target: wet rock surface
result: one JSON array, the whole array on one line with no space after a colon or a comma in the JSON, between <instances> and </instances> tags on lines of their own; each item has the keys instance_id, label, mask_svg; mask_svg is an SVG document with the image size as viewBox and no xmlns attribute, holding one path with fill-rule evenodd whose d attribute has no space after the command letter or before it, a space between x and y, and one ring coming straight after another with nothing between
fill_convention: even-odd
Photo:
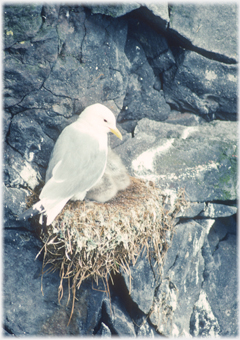
<instances>
[{"instance_id":1,"label":"wet rock surface","mask_svg":"<svg viewBox=\"0 0 240 340\"><path fill-rule=\"evenodd\" d=\"M123 5L119 6L37 5L3 6L4 26L4 102L3 135L4 144L3 199L4 212L3 335L40 335L161 336L238 336L237 300L238 275L237 264L237 120L237 17L235 4L215 5ZM44 179L51 151L56 140L63 128L75 120L85 107L96 102L103 103L113 111L123 136L122 142L110 136L110 144L126 166L130 175L153 181L169 199L170 207L180 188L184 188L190 205L178 213L172 244L166 255L162 274L158 274L155 266L142 255L132 270L131 286L128 275L118 274L109 280L110 300L102 281L97 288L90 280L86 280L77 291L74 313L70 325L71 302L68 306L68 282L64 282L65 292L60 305L58 301L59 272L49 273L41 278L42 257L35 259L42 246L31 223L17 221L17 217L26 207L25 199Z\"/></svg>"}]
</instances>

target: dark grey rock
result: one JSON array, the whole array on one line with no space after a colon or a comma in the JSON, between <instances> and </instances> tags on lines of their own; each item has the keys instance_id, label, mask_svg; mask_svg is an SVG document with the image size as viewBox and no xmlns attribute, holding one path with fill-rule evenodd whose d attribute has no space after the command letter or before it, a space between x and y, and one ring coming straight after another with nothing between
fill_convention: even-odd
<instances>
[{"instance_id":1,"label":"dark grey rock","mask_svg":"<svg viewBox=\"0 0 240 340\"><path fill-rule=\"evenodd\" d=\"M146 317L141 324L136 328L138 329L137 336L140 337L149 337L151 338L160 337L159 333L157 331L156 333L155 327L150 326L149 324L150 323L146 321Z\"/></svg>"},{"instance_id":2,"label":"dark grey rock","mask_svg":"<svg viewBox=\"0 0 240 340\"><path fill-rule=\"evenodd\" d=\"M158 4L153 3L151 4L147 2L148 3L134 4L126 4L126 3L119 5L120 4L112 5L86 5L86 7L90 9L93 14L102 14L107 15L113 17L119 17L140 8L141 10L142 16L148 19L150 15L150 18L155 17L156 24L160 26L166 28L169 21L169 17L168 8L167 4ZM151 14L151 15L146 11L146 7L148 9ZM137 13L139 14L139 10Z\"/></svg>"},{"instance_id":3,"label":"dark grey rock","mask_svg":"<svg viewBox=\"0 0 240 340\"><path fill-rule=\"evenodd\" d=\"M143 311L146 315L149 312L153 303L153 300L157 284L150 264L144 252L138 259L135 265L131 267L131 281L128 274L122 272L124 279L130 295L133 301L138 305L139 309Z\"/></svg>"},{"instance_id":4,"label":"dark grey rock","mask_svg":"<svg viewBox=\"0 0 240 340\"><path fill-rule=\"evenodd\" d=\"M41 125L36 124L36 119L32 110L23 115L22 113L14 116L11 122L10 132L7 138L7 141L11 147L18 151L27 161L31 162L33 161L39 165L43 167L47 167L48 162L53 145L53 141L43 132Z\"/></svg>"},{"instance_id":5,"label":"dark grey rock","mask_svg":"<svg viewBox=\"0 0 240 340\"><path fill-rule=\"evenodd\" d=\"M236 235L232 234L228 234L224 239L220 240L214 252L211 255L210 247L204 247L204 257L206 262L204 276L204 281L202 287L206 294L206 298L211 307L212 312L217 319L220 328L219 335L224 336L237 336L238 332L238 324L237 288L238 284L237 263L237 252ZM198 329L195 325L194 330Z\"/></svg>"},{"instance_id":6,"label":"dark grey rock","mask_svg":"<svg viewBox=\"0 0 240 340\"><path fill-rule=\"evenodd\" d=\"M219 324L217 319L213 313L210 305L207 298L206 294L204 290L201 290L199 297L197 302L195 303L193 312L191 316L190 323L190 334L195 337L200 336L205 337L207 336L216 337L219 335L220 329Z\"/></svg>"},{"instance_id":7,"label":"dark grey rock","mask_svg":"<svg viewBox=\"0 0 240 340\"><path fill-rule=\"evenodd\" d=\"M25 231L5 230L4 249L4 274L3 278L4 284L4 320L5 328L16 336L32 335L92 335L95 327L100 320L102 304L105 294L100 284L94 291L92 288L94 286L91 280L85 281L77 292L77 299L75 302L75 310L69 327L67 327L70 315L71 305L66 308L68 297L68 285L67 280L63 281L64 294L60 306L58 303L58 287L60 283L59 273L57 272L45 275L41 281L42 265L42 258L35 259L42 246L41 242L36 239L32 233Z\"/></svg>"},{"instance_id":8,"label":"dark grey rock","mask_svg":"<svg viewBox=\"0 0 240 340\"><path fill-rule=\"evenodd\" d=\"M94 14L102 14L107 15L113 17L119 17L124 15L140 7L140 4L136 4L132 3L133 4L127 4L126 3L119 5L120 4L110 5L103 5L105 4L97 5L87 5L88 8L92 10L90 11Z\"/></svg>"},{"instance_id":9,"label":"dark grey rock","mask_svg":"<svg viewBox=\"0 0 240 340\"><path fill-rule=\"evenodd\" d=\"M214 253L218 246L220 242L226 238L229 233L235 235L236 233L236 220L235 216L230 216L230 217L213 219L209 220L199 220L199 222L203 227L207 227L211 224L212 225L209 233L207 238L211 251L212 255Z\"/></svg>"},{"instance_id":10,"label":"dark grey rock","mask_svg":"<svg viewBox=\"0 0 240 340\"><path fill-rule=\"evenodd\" d=\"M190 323L190 333L194 336L232 336L237 335L238 329L236 297L237 287L236 239L236 220L233 216L225 218L217 218L214 224L214 220L203 220L198 222L203 226L209 221L212 225L209 233L205 241L202 251L205 263L204 279L198 300L194 307Z\"/></svg>"},{"instance_id":11,"label":"dark grey rock","mask_svg":"<svg viewBox=\"0 0 240 340\"><path fill-rule=\"evenodd\" d=\"M41 15L42 5L36 5L30 4L32 5L27 5L23 6L15 5L13 6L5 5L3 9L4 17L4 36L5 40L4 42L5 48L11 47L14 43L23 41L28 40L34 36L38 31L42 24L42 20Z\"/></svg>"},{"instance_id":12,"label":"dark grey rock","mask_svg":"<svg viewBox=\"0 0 240 340\"><path fill-rule=\"evenodd\" d=\"M207 59L195 52L185 51L180 58L178 67L175 66L164 72L163 88L167 103L174 109L181 111L190 111L203 116L209 119L212 119L216 117L230 119L236 118L237 106L237 94L236 90L237 74L237 65L229 65L216 61Z\"/></svg>"},{"instance_id":13,"label":"dark grey rock","mask_svg":"<svg viewBox=\"0 0 240 340\"><path fill-rule=\"evenodd\" d=\"M136 19L132 19L129 23L128 39L126 43L125 50L126 55L130 63L130 72L126 94L123 104L123 108L118 116L118 121L128 132L132 132L135 126L137 121L144 117L148 117L158 121L164 121L170 113L170 109L165 100L163 91L161 89L161 82L158 75L173 65L175 61L168 46L166 39L161 35L156 33L151 27Z\"/></svg>"},{"instance_id":14,"label":"dark grey rock","mask_svg":"<svg viewBox=\"0 0 240 340\"><path fill-rule=\"evenodd\" d=\"M112 277L110 287L111 303L117 303L118 308L125 312L127 317L129 317L134 326L134 329L136 336L149 336L154 337L159 335L155 328L148 319L146 314L140 310L138 305L133 299L126 282L127 277L121 274L117 274ZM109 313L109 305L104 302L103 306L103 310L102 314L103 320L108 326L110 328L113 335L118 334L113 326L114 315ZM146 295L145 289L138 284L139 289L144 291L143 294ZM143 271L140 265L140 271L143 272ZM136 283L134 289L137 289ZM132 295L136 296L136 292ZM131 324L127 327L132 327ZM114 283L112 285L112 279ZM132 265L130 268L133 269ZM133 285L130 286L133 288Z\"/></svg>"},{"instance_id":15,"label":"dark grey rock","mask_svg":"<svg viewBox=\"0 0 240 340\"><path fill-rule=\"evenodd\" d=\"M4 93L5 97L5 103L6 107L9 107L18 104L23 98L27 94L34 90L39 90L50 73L50 65L46 64L37 64L33 65L29 64L23 64L19 58L16 58L11 55L6 54L4 61L5 66L4 71L4 83L5 89Z\"/></svg>"},{"instance_id":16,"label":"dark grey rock","mask_svg":"<svg viewBox=\"0 0 240 340\"><path fill-rule=\"evenodd\" d=\"M166 255L162 276L162 281L155 296L153 311L150 316L151 323L155 324L162 335L171 336L189 335L189 324L192 310L200 291L203 279L204 261L201 253L201 249L204 243L205 237L208 231L196 222L192 220L188 222L179 224L175 228L172 244Z\"/></svg>"},{"instance_id":17,"label":"dark grey rock","mask_svg":"<svg viewBox=\"0 0 240 340\"><path fill-rule=\"evenodd\" d=\"M28 36L28 40L18 41L6 51L4 60L5 66L4 70L5 74L4 84L5 86L5 106L10 107L20 103L25 96L35 90L40 90L44 82L49 75L51 70L51 65L56 61L58 52L58 39L56 31L54 28L43 26L37 33L33 31L34 37L30 41ZM34 18L34 13L29 16Z\"/></svg>"},{"instance_id":18,"label":"dark grey rock","mask_svg":"<svg viewBox=\"0 0 240 340\"><path fill-rule=\"evenodd\" d=\"M58 26L58 33L61 37L63 44L62 58L58 58L50 75L43 86L57 96L69 97L78 101L78 106L81 112L88 105L98 102L108 102L113 101L118 107L122 107L125 92L127 84L127 68L128 64L124 51L124 44L126 40L127 30L127 26L124 20L118 19L112 23L110 18L98 15L85 18L84 12L79 12L79 20L82 26L75 30L75 35L74 39L77 39L81 47L80 50L77 44L71 44L71 39L69 39L65 33L66 29L70 31L72 30L71 26L76 22L77 18L73 19L70 11L67 19L65 14ZM70 43L72 47L67 47ZM116 30L119 32L116 36ZM70 20L73 20L72 25ZM64 49L67 49L66 54Z\"/></svg>"},{"instance_id":19,"label":"dark grey rock","mask_svg":"<svg viewBox=\"0 0 240 340\"><path fill-rule=\"evenodd\" d=\"M80 290L76 289L76 294L75 309L74 313L75 315L73 319L73 324L76 323L78 328L79 335L86 336L86 335L90 336L94 334L94 330L96 326L100 321L102 313L102 309L103 301L107 300L106 297L107 292L106 291L106 286L100 281L97 286L91 278L84 281L81 285Z\"/></svg>"},{"instance_id":20,"label":"dark grey rock","mask_svg":"<svg viewBox=\"0 0 240 340\"><path fill-rule=\"evenodd\" d=\"M7 144L5 144L4 151L4 181L7 187L14 187L18 188L22 186L25 187L27 186L33 190L39 184L41 177L39 169L36 164L29 162L25 159L22 156L19 152L15 150Z\"/></svg>"},{"instance_id":21,"label":"dark grey rock","mask_svg":"<svg viewBox=\"0 0 240 340\"><path fill-rule=\"evenodd\" d=\"M189 335L196 336L232 336L236 335L238 330L236 297L237 291L236 246L236 221L232 217L220 218L216 220L205 220L191 221L177 225L172 244L166 255L162 280L154 299L153 311L150 316L150 320L162 334L169 336Z\"/></svg>"},{"instance_id":22,"label":"dark grey rock","mask_svg":"<svg viewBox=\"0 0 240 340\"><path fill-rule=\"evenodd\" d=\"M224 219L207 219L197 218L196 220L198 224L200 224L203 228L207 230L207 234L208 240L209 242L209 236L215 228L215 227L212 227L216 224L218 226L218 222L220 221L220 225ZM229 221L228 222L228 223L232 223L228 220L230 219L232 219L232 217L228 218L225 219ZM235 222L232 221L234 225L235 225ZM215 229L218 229L218 227L217 228ZM226 236L226 233L225 234Z\"/></svg>"},{"instance_id":23,"label":"dark grey rock","mask_svg":"<svg viewBox=\"0 0 240 340\"><path fill-rule=\"evenodd\" d=\"M164 24L165 29L166 28L169 22L169 9L167 4L155 3L150 3L148 2L144 5L158 18L162 20L160 21L159 21L155 19L154 22L156 22L161 28ZM149 17L147 16L149 15L145 14L146 17Z\"/></svg>"},{"instance_id":24,"label":"dark grey rock","mask_svg":"<svg viewBox=\"0 0 240 340\"><path fill-rule=\"evenodd\" d=\"M118 122L121 123L126 121L131 123L123 127L130 133L133 129L131 122L139 120L144 117L148 117L160 121L165 120L168 116L170 112L170 108L166 103L164 97L163 92L155 89L154 86L156 79L154 73L147 60L147 56L143 50L141 45L135 38L129 38L127 41L125 51L128 58L131 64L131 73L129 77L128 86L126 90L126 95L123 104L123 109L118 116Z\"/></svg>"},{"instance_id":25,"label":"dark grey rock","mask_svg":"<svg viewBox=\"0 0 240 340\"><path fill-rule=\"evenodd\" d=\"M159 91L162 87L162 80L160 76L163 72L167 70L176 65L176 61L165 37L160 32L155 30L152 24L147 24L145 20L141 20L136 16L129 21L129 28L128 39L127 44L125 49L128 57L132 64L132 70L137 69L141 65L136 57L141 51L142 48L145 55L144 57L152 68L156 77L155 81L154 88Z\"/></svg>"},{"instance_id":26,"label":"dark grey rock","mask_svg":"<svg viewBox=\"0 0 240 340\"><path fill-rule=\"evenodd\" d=\"M9 333L7 330L3 329L2 332L2 336L4 337L9 336L13 336L14 338L14 334Z\"/></svg>"},{"instance_id":27,"label":"dark grey rock","mask_svg":"<svg viewBox=\"0 0 240 340\"><path fill-rule=\"evenodd\" d=\"M152 68L153 68L155 74L158 75L159 73L159 75L166 70L170 69L174 64L175 66L175 60L173 55L170 49L166 50L168 51L163 51L160 55L156 56L149 60L150 63ZM155 89L160 90L162 87L162 81L160 80L161 79L160 77L155 80L160 82L157 88L157 82L154 86Z\"/></svg>"},{"instance_id":28,"label":"dark grey rock","mask_svg":"<svg viewBox=\"0 0 240 340\"><path fill-rule=\"evenodd\" d=\"M57 33L55 28L49 27L43 25L41 29L37 33L30 41L26 41L18 42L13 45L9 51L14 53L24 66L24 64L36 65L37 62L40 67L44 64L50 64L50 65L56 61L58 54L58 44L57 37L58 39Z\"/></svg>"},{"instance_id":29,"label":"dark grey rock","mask_svg":"<svg viewBox=\"0 0 240 340\"><path fill-rule=\"evenodd\" d=\"M173 110L171 110L169 115L167 119L165 121L166 123L183 125L186 126L196 126L202 123L204 123L204 119L201 117L195 114L188 112L181 113L181 112Z\"/></svg>"},{"instance_id":30,"label":"dark grey rock","mask_svg":"<svg viewBox=\"0 0 240 340\"><path fill-rule=\"evenodd\" d=\"M75 6L76 7L61 6L58 17L57 24L57 29L58 37L60 40L59 53L63 59L66 56L71 56L79 60L81 56L80 56L83 40L85 33L85 29L84 25L85 19L85 13L84 9L80 6L79 7Z\"/></svg>"},{"instance_id":31,"label":"dark grey rock","mask_svg":"<svg viewBox=\"0 0 240 340\"><path fill-rule=\"evenodd\" d=\"M162 54L168 52L169 48L167 41L165 37L155 30L149 25L144 22L137 19L132 19L129 23L129 38L133 38L137 40L138 44L142 47L148 60L151 64L151 61L158 57ZM176 64L174 58L172 57L172 61L170 65ZM165 67L161 64L160 68L162 71ZM169 68L169 65L166 67Z\"/></svg>"},{"instance_id":32,"label":"dark grey rock","mask_svg":"<svg viewBox=\"0 0 240 340\"><path fill-rule=\"evenodd\" d=\"M48 114L53 126L58 124L56 115L60 115L68 118L72 116L76 111L75 107L74 102L71 98L55 96L53 93L42 88L38 91L33 91L22 100L19 106L19 110L28 109L41 109L41 111L46 110L46 114Z\"/></svg>"},{"instance_id":33,"label":"dark grey rock","mask_svg":"<svg viewBox=\"0 0 240 340\"><path fill-rule=\"evenodd\" d=\"M12 227L12 226L16 227L16 221L17 217L22 211L26 209L26 203L27 191L21 188L13 188L4 186L3 188L4 206L3 204L4 214L4 226L5 228Z\"/></svg>"},{"instance_id":34,"label":"dark grey rock","mask_svg":"<svg viewBox=\"0 0 240 340\"><path fill-rule=\"evenodd\" d=\"M43 281L43 287L44 297L41 291L41 274L42 262L40 259L34 260L37 254L41 248L41 244L31 233L27 232L12 230L8 230L4 232L4 272L3 276L4 288L4 321L5 325L15 336L32 335L40 334L41 327L46 319L58 308L57 303L57 283L59 283L59 279L58 275L47 276Z\"/></svg>"},{"instance_id":35,"label":"dark grey rock","mask_svg":"<svg viewBox=\"0 0 240 340\"><path fill-rule=\"evenodd\" d=\"M12 115L8 112L5 111L2 118L3 118L2 121L2 128L3 126L2 133L3 131L2 135L2 139L3 143L5 142L7 134L8 134L11 121L11 119Z\"/></svg>"},{"instance_id":36,"label":"dark grey rock","mask_svg":"<svg viewBox=\"0 0 240 340\"><path fill-rule=\"evenodd\" d=\"M170 6L170 29L174 31L179 35L188 40L190 44L202 50L211 52L214 54L219 55L224 59L228 59L233 62L237 62L237 14L237 4L234 3L230 4L211 4L207 3L203 4L189 4L185 5L181 4L175 4Z\"/></svg>"},{"instance_id":37,"label":"dark grey rock","mask_svg":"<svg viewBox=\"0 0 240 340\"><path fill-rule=\"evenodd\" d=\"M234 206L230 206L223 204L212 203L209 203L205 204L204 210L201 212L199 216L203 217L214 218L231 216L237 213L238 208Z\"/></svg>"},{"instance_id":38,"label":"dark grey rock","mask_svg":"<svg viewBox=\"0 0 240 340\"><path fill-rule=\"evenodd\" d=\"M57 26L59 13L60 5L56 4L47 4L45 3L42 8L42 17L44 24L48 26L55 27Z\"/></svg>"},{"instance_id":39,"label":"dark grey rock","mask_svg":"<svg viewBox=\"0 0 240 340\"><path fill-rule=\"evenodd\" d=\"M78 118L77 114L69 119L55 113L50 113L46 110L30 109L18 114L13 117L7 140L8 143L30 162L34 161L36 163L44 167L47 167L48 161L55 142L62 131L65 127Z\"/></svg>"},{"instance_id":40,"label":"dark grey rock","mask_svg":"<svg viewBox=\"0 0 240 340\"><path fill-rule=\"evenodd\" d=\"M188 218L192 218L198 216L203 211L205 206L204 203L193 202L192 201L186 209L181 208L181 210L176 216L177 218L181 217Z\"/></svg>"},{"instance_id":41,"label":"dark grey rock","mask_svg":"<svg viewBox=\"0 0 240 340\"><path fill-rule=\"evenodd\" d=\"M111 304L110 306L109 300L104 300L103 308L104 308L106 315L107 313L108 323L107 321L108 326L111 330L111 333L115 335L122 336L133 336L135 337L136 335L133 322L128 313L122 301L117 297L111 299Z\"/></svg>"},{"instance_id":42,"label":"dark grey rock","mask_svg":"<svg viewBox=\"0 0 240 340\"><path fill-rule=\"evenodd\" d=\"M111 332L107 325L105 325L102 321L101 324L99 331L95 334L102 337L111 337Z\"/></svg>"},{"instance_id":43,"label":"dark grey rock","mask_svg":"<svg viewBox=\"0 0 240 340\"><path fill-rule=\"evenodd\" d=\"M173 316L176 309L179 294L177 286L174 285L169 278L163 278L161 283L156 292L154 300L153 308L153 312L151 313L149 318L152 324L156 327L157 331L164 336L168 335L169 337L173 332Z\"/></svg>"}]
</instances>

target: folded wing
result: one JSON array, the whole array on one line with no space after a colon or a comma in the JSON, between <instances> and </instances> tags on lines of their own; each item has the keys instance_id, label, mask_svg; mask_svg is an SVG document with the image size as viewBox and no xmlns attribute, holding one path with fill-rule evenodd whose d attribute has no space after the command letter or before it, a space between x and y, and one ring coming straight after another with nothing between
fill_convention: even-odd
<instances>
[{"instance_id":1,"label":"folded wing","mask_svg":"<svg viewBox=\"0 0 240 340\"><path fill-rule=\"evenodd\" d=\"M47 225L51 224L54 219L68 201L70 199L77 195L79 199L84 199L86 193L91 187L95 185L102 176L105 169L107 157L107 149L100 149L99 140L92 135L82 133L80 134L75 128L70 125L69 127L65 128L63 132L59 137L56 143L53 151L51 157L46 175L46 183L42 190L39 198L47 216Z\"/></svg>"}]
</instances>

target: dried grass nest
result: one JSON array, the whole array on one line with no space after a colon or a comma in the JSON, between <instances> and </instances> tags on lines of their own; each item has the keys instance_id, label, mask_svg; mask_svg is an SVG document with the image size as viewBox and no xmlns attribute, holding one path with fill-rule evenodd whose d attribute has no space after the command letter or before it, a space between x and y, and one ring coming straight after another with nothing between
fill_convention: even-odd
<instances>
[{"instance_id":1,"label":"dried grass nest","mask_svg":"<svg viewBox=\"0 0 240 340\"><path fill-rule=\"evenodd\" d=\"M149 260L152 256L156 261L160 274L164 257L169 247L169 241L172 237L175 217L182 206L186 205L184 190L179 190L178 196L171 210L166 210L165 206L166 198L153 183L131 177L131 184L127 189L118 193L116 197L106 203L78 201L69 201L54 221L40 237L44 244L41 252L44 251L43 269L50 264L48 271L60 270L60 282L58 295L59 303L63 295L63 279L72 279L71 289L73 294L72 315L74 308L74 303L76 290L86 278L92 277L97 284L100 278L106 282L108 288L108 279L112 274L122 270L131 275L130 266L135 264L140 253L144 249ZM30 200L32 204L38 197L34 196Z\"/></svg>"}]
</instances>

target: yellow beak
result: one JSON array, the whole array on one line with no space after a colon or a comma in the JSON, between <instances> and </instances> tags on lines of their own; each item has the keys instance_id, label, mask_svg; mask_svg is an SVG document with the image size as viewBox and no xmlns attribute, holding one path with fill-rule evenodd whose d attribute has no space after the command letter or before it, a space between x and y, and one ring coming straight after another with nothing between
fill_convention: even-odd
<instances>
[{"instance_id":1,"label":"yellow beak","mask_svg":"<svg viewBox=\"0 0 240 340\"><path fill-rule=\"evenodd\" d=\"M110 128L110 131L114 134L120 139L122 140L122 135L118 129L116 128L114 129Z\"/></svg>"}]
</instances>

